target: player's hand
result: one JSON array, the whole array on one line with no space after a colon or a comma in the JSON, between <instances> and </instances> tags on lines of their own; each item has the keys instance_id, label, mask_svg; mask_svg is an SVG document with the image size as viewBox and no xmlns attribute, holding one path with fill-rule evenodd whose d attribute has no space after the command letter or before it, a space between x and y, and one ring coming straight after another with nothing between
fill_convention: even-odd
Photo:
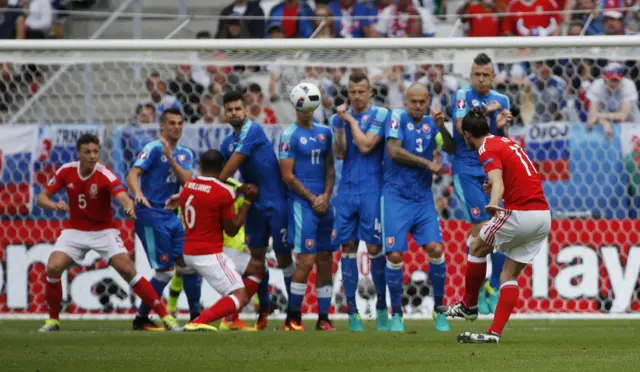
<instances>
[{"instance_id":1,"label":"player's hand","mask_svg":"<svg viewBox=\"0 0 640 372\"><path fill-rule=\"evenodd\" d=\"M437 126L442 129L444 126L445 121L445 117L444 113L440 110L431 109L431 115Z\"/></svg>"},{"instance_id":2,"label":"player's hand","mask_svg":"<svg viewBox=\"0 0 640 372\"><path fill-rule=\"evenodd\" d=\"M69 208L65 201L61 200L57 202L56 202L54 206L55 210L59 212L65 212L69 211Z\"/></svg>"},{"instance_id":3,"label":"player's hand","mask_svg":"<svg viewBox=\"0 0 640 372\"><path fill-rule=\"evenodd\" d=\"M506 212L506 210L498 205L488 204L490 205L485 206L485 208L486 212L493 216L494 215L499 212Z\"/></svg>"},{"instance_id":4,"label":"player's hand","mask_svg":"<svg viewBox=\"0 0 640 372\"><path fill-rule=\"evenodd\" d=\"M167 140L160 136L159 139L163 145L162 150L163 153L167 158L168 159L172 157L172 151L169 144Z\"/></svg>"},{"instance_id":5,"label":"player's hand","mask_svg":"<svg viewBox=\"0 0 640 372\"><path fill-rule=\"evenodd\" d=\"M336 107L336 112L338 116L341 120L345 120L348 112L347 111L347 106L346 104L342 104Z\"/></svg>"},{"instance_id":6,"label":"player's hand","mask_svg":"<svg viewBox=\"0 0 640 372\"><path fill-rule=\"evenodd\" d=\"M146 198L142 193L135 195L135 202L144 206L148 208L151 208L151 206L149 202Z\"/></svg>"},{"instance_id":7,"label":"player's hand","mask_svg":"<svg viewBox=\"0 0 640 372\"><path fill-rule=\"evenodd\" d=\"M129 205L123 208L126 216L132 219L136 219L135 208L135 204L133 203L129 203Z\"/></svg>"},{"instance_id":8,"label":"player's hand","mask_svg":"<svg viewBox=\"0 0 640 372\"><path fill-rule=\"evenodd\" d=\"M165 203L165 205L164 209L169 210L176 210L179 206L179 198L180 194L176 193L171 196Z\"/></svg>"},{"instance_id":9,"label":"player's hand","mask_svg":"<svg viewBox=\"0 0 640 372\"><path fill-rule=\"evenodd\" d=\"M254 184L244 184L242 187L242 191L246 199L250 201L254 201L257 200L259 193L258 187Z\"/></svg>"},{"instance_id":10,"label":"player's hand","mask_svg":"<svg viewBox=\"0 0 640 372\"><path fill-rule=\"evenodd\" d=\"M434 174L439 174L441 171L443 167L441 163L439 162L429 161L428 164L428 169Z\"/></svg>"},{"instance_id":11,"label":"player's hand","mask_svg":"<svg viewBox=\"0 0 640 372\"><path fill-rule=\"evenodd\" d=\"M328 208L329 200L329 196L326 194L322 194L317 196L316 196L312 204L312 208L315 214L321 216L325 214Z\"/></svg>"},{"instance_id":12,"label":"player's hand","mask_svg":"<svg viewBox=\"0 0 640 372\"><path fill-rule=\"evenodd\" d=\"M500 129L505 127L509 125L512 120L512 114L510 110L504 109L503 109L498 116L496 120L497 128Z\"/></svg>"},{"instance_id":13,"label":"player's hand","mask_svg":"<svg viewBox=\"0 0 640 372\"><path fill-rule=\"evenodd\" d=\"M499 110L502 108L499 102L497 101L493 101L487 105L486 108L486 113L491 113Z\"/></svg>"},{"instance_id":14,"label":"player's hand","mask_svg":"<svg viewBox=\"0 0 640 372\"><path fill-rule=\"evenodd\" d=\"M482 187L483 191L487 194L490 194L492 189L492 185L490 181L486 180L483 184Z\"/></svg>"}]
</instances>

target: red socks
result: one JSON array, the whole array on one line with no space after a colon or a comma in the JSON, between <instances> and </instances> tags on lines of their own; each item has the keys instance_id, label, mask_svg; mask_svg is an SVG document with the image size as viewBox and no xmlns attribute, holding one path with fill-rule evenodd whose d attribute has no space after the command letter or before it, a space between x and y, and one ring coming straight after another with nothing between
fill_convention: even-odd
<instances>
[{"instance_id":1,"label":"red socks","mask_svg":"<svg viewBox=\"0 0 640 372\"><path fill-rule=\"evenodd\" d=\"M59 320L59 314L61 310L62 295L61 276L59 275L56 276L46 275L46 287L45 292L46 302L48 306L49 310L49 319Z\"/></svg>"},{"instance_id":2,"label":"red socks","mask_svg":"<svg viewBox=\"0 0 640 372\"><path fill-rule=\"evenodd\" d=\"M469 308L477 306L479 293L480 289L482 286L486 277L486 273L487 261L486 257L481 258L468 255L467 262L467 270L465 278L465 292L463 300L464 304Z\"/></svg>"},{"instance_id":3,"label":"red socks","mask_svg":"<svg viewBox=\"0 0 640 372\"><path fill-rule=\"evenodd\" d=\"M130 284L135 294L140 297L143 302L152 309L162 318L169 314L164 304L160 298L155 291L152 285L144 278L139 274L128 284Z\"/></svg>"},{"instance_id":4,"label":"red socks","mask_svg":"<svg viewBox=\"0 0 640 372\"><path fill-rule=\"evenodd\" d=\"M208 324L214 321L233 314L241 309L245 304L240 302L240 301L234 294L223 297L210 308L200 314L200 316L193 321L193 323L204 324ZM259 284L262 279L256 276L243 277L243 281L247 295L248 300L257 292Z\"/></svg>"},{"instance_id":5,"label":"red socks","mask_svg":"<svg viewBox=\"0 0 640 372\"><path fill-rule=\"evenodd\" d=\"M519 292L517 281L509 281L501 284L500 296L493 321L489 329L489 332L495 333L500 335L509 319L510 316L517 303Z\"/></svg>"}]
</instances>

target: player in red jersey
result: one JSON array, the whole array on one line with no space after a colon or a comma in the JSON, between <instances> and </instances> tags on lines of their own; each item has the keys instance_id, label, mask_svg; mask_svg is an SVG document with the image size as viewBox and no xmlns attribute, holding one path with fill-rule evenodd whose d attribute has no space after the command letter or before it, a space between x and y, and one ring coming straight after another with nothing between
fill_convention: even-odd
<instances>
[{"instance_id":1,"label":"player in red jersey","mask_svg":"<svg viewBox=\"0 0 640 372\"><path fill-rule=\"evenodd\" d=\"M471 111L463 118L462 125L465 141L470 148L478 151L480 160L489 179L483 187L491 196L490 203L484 208L493 216L470 245L465 282L465 294L462 301L450 307L442 306L440 310L448 316L475 320L478 315L478 292L484 281L486 272L486 257L495 249L505 253L506 259L500 277L501 281L500 296L493 321L487 333L481 334L466 332L458 336L458 343L499 343L502 332L517 302L519 294L517 279L519 275L538 253L548 237L551 226L551 217L548 204L543 192L542 184L534 166L522 148L516 143L508 138L491 135L486 117L481 112ZM510 113L506 110L498 116L498 121L510 121ZM499 205L504 199L504 209Z\"/></svg>"},{"instance_id":2,"label":"player in red jersey","mask_svg":"<svg viewBox=\"0 0 640 372\"><path fill-rule=\"evenodd\" d=\"M94 134L84 134L77 140L77 154L79 161L71 162L60 167L37 198L37 205L45 209L70 213L70 218L55 244L46 266L46 301L48 305L50 318L40 330L42 332L58 331L62 297L61 274L74 262L81 266L85 256L90 250L94 250L130 284L134 292L160 316L167 329L180 330L177 320L168 313L163 303L147 280L137 273L117 229L113 222L111 200L112 196L122 205L128 217L135 218L134 203L129 197L119 178L106 166L98 162L100 147L99 140ZM64 187L68 195L69 205L62 200L55 202L51 198Z\"/></svg>"},{"instance_id":3,"label":"player in red jersey","mask_svg":"<svg viewBox=\"0 0 640 372\"><path fill-rule=\"evenodd\" d=\"M255 185L247 184L243 187L246 199L237 215L234 210L235 190L218 179L224 165L224 158L218 150L209 150L203 154L200 160L200 176L186 183L179 196L179 203L183 212L182 216L185 229L184 262L191 268L195 269L217 292L225 296L183 328L187 331L214 331L218 329L208 324L214 321L230 315L243 308L257 291L263 275L257 274L247 276L243 279L237 271L234 263L223 251L223 232L230 236L235 236L244 223L252 202L257 198L258 190ZM170 200L167 205L168 208L175 207Z\"/></svg>"}]
</instances>

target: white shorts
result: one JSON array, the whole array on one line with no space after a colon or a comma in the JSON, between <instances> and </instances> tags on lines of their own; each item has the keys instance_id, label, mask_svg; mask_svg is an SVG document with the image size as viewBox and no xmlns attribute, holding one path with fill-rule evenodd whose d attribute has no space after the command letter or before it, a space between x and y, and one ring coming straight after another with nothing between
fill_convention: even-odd
<instances>
[{"instance_id":1,"label":"white shorts","mask_svg":"<svg viewBox=\"0 0 640 372\"><path fill-rule=\"evenodd\" d=\"M223 252L233 263L238 273L243 276L248 266L251 259L251 255L249 254L232 248L224 247Z\"/></svg>"},{"instance_id":2,"label":"white shorts","mask_svg":"<svg viewBox=\"0 0 640 372\"><path fill-rule=\"evenodd\" d=\"M220 295L225 296L241 288L244 288L243 280L241 276L238 272L234 264L225 253L216 253L218 254L200 255L184 255L183 257L186 264L197 271Z\"/></svg>"},{"instance_id":3,"label":"white shorts","mask_svg":"<svg viewBox=\"0 0 640 372\"><path fill-rule=\"evenodd\" d=\"M84 231L72 229L64 229L54 245L53 251L63 252L72 258L75 263L81 266L88 251L95 250L108 264L112 257L118 254L129 254L120 236L119 230L115 229L109 229L98 231Z\"/></svg>"},{"instance_id":4,"label":"white shorts","mask_svg":"<svg viewBox=\"0 0 640 372\"><path fill-rule=\"evenodd\" d=\"M480 234L481 239L487 243L492 244L497 251L504 252L506 256L517 262L529 264L541 249L549 235L551 227L551 215L549 210L537 210L525 211L511 210L513 211L499 212L489 221L482 228Z\"/></svg>"}]
</instances>

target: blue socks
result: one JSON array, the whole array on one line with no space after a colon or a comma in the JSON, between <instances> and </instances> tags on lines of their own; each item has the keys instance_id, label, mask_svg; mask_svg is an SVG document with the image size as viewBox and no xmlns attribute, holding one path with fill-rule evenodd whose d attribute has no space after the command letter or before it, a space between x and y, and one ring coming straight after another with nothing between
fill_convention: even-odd
<instances>
[{"instance_id":1,"label":"blue socks","mask_svg":"<svg viewBox=\"0 0 640 372\"><path fill-rule=\"evenodd\" d=\"M499 290L501 285L500 280L500 275L505 261L505 257L504 253L500 252L492 252L491 255L491 261L492 271L490 279L490 283L491 287L497 291Z\"/></svg>"},{"instance_id":2,"label":"blue socks","mask_svg":"<svg viewBox=\"0 0 640 372\"><path fill-rule=\"evenodd\" d=\"M189 311L192 316L196 315L200 313L200 305L201 291L202 277L196 273L182 275L183 281L183 288L188 301Z\"/></svg>"},{"instance_id":3,"label":"blue socks","mask_svg":"<svg viewBox=\"0 0 640 372\"><path fill-rule=\"evenodd\" d=\"M269 279L269 268L266 268L264 276L262 280L259 285L257 295L258 293L260 312L269 311L270 307Z\"/></svg>"},{"instance_id":4,"label":"blue socks","mask_svg":"<svg viewBox=\"0 0 640 372\"><path fill-rule=\"evenodd\" d=\"M441 257L434 259L429 259L430 262L429 267L429 276L432 284L434 300L434 307L441 306L443 303L443 298L445 293L446 271L446 264L445 259L443 254Z\"/></svg>"},{"instance_id":5,"label":"blue socks","mask_svg":"<svg viewBox=\"0 0 640 372\"><path fill-rule=\"evenodd\" d=\"M385 269L386 283L388 287L391 301L392 311L393 315L398 314L402 317L402 306L403 284L403 273L402 269L403 265L402 263L395 264L387 261Z\"/></svg>"},{"instance_id":6,"label":"blue socks","mask_svg":"<svg viewBox=\"0 0 640 372\"><path fill-rule=\"evenodd\" d=\"M330 309L332 293L333 289L332 285L325 285L320 287L316 287L316 291L318 308L318 313L319 317L323 316L327 317Z\"/></svg>"},{"instance_id":7,"label":"blue socks","mask_svg":"<svg viewBox=\"0 0 640 372\"><path fill-rule=\"evenodd\" d=\"M287 293L288 298L291 298L292 277L295 271L296 267L295 263L292 263L291 265L282 269L284 278L285 286Z\"/></svg>"},{"instance_id":8,"label":"blue socks","mask_svg":"<svg viewBox=\"0 0 640 372\"><path fill-rule=\"evenodd\" d=\"M169 272L156 272L153 278L149 281L158 296L162 297L164 289L167 286L173 275L173 271ZM148 316L150 312L150 307L143 303L139 306L137 314L142 317Z\"/></svg>"},{"instance_id":9,"label":"blue socks","mask_svg":"<svg viewBox=\"0 0 640 372\"><path fill-rule=\"evenodd\" d=\"M305 283L296 283L294 281L291 285L291 292L288 303L288 310L291 312L301 312L301 307L306 290L307 284Z\"/></svg>"},{"instance_id":10,"label":"blue socks","mask_svg":"<svg viewBox=\"0 0 640 372\"><path fill-rule=\"evenodd\" d=\"M385 272L386 262L386 258L383 252L381 252L375 256L370 256L371 266L371 273L374 284L376 291L377 297L376 310L387 310L386 297L386 278ZM346 292L346 286L345 289Z\"/></svg>"},{"instance_id":11,"label":"blue socks","mask_svg":"<svg viewBox=\"0 0 640 372\"><path fill-rule=\"evenodd\" d=\"M356 314L358 311L355 297L358 284L358 277L357 254L353 253L342 253L341 263L341 267L344 290L347 301L348 311L348 315ZM320 306L320 297L318 293L318 306Z\"/></svg>"}]
</instances>

